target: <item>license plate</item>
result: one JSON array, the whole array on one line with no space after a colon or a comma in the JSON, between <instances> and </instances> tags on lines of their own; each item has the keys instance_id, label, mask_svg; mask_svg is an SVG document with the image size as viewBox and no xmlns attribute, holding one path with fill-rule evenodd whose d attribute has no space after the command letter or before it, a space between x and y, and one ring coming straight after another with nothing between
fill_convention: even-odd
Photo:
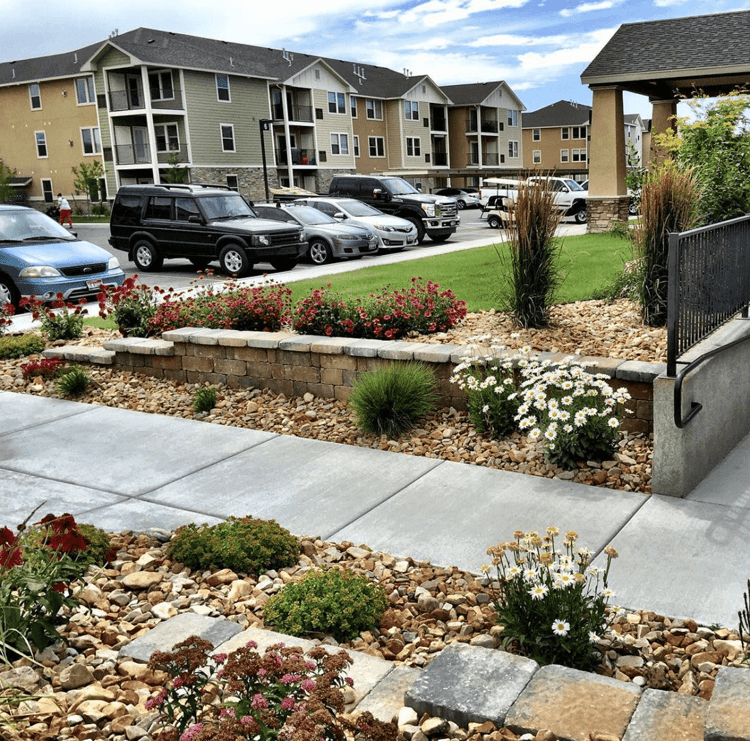
<instances>
[{"instance_id":1,"label":"license plate","mask_svg":"<svg viewBox=\"0 0 750 741\"><path fill-rule=\"evenodd\" d=\"M96 290L100 288L102 284L101 278L96 280L86 281L86 285L89 291L90 290Z\"/></svg>"}]
</instances>

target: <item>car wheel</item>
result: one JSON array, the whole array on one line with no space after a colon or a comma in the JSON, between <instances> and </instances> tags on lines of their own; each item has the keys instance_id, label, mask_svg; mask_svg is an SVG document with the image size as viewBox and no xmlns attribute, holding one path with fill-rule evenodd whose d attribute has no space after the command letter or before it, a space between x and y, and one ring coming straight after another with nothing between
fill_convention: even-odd
<instances>
[{"instance_id":1,"label":"car wheel","mask_svg":"<svg viewBox=\"0 0 750 741\"><path fill-rule=\"evenodd\" d=\"M189 259L192 265L198 269L204 269L208 266L211 261L211 258L194 257Z\"/></svg>"},{"instance_id":2,"label":"car wheel","mask_svg":"<svg viewBox=\"0 0 750 741\"><path fill-rule=\"evenodd\" d=\"M458 210L464 210L466 207L466 202L462 200L457 200L457 206Z\"/></svg>"},{"instance_id":3,"label":"car wheel","mask_svg":"<svg viewBox=\"0 0 750 741\"><path fill-rule=\"evenodd\" d=\"M636 216L638 213L638 208L636 204L631 200L629 203L628 210L628 214L632 216Z\"/></svg>"},{"instance_id":4,"label":"car wheel","mask_svg":"<svg viewBox=\"0 0 750 741\"><path fill-rule=\"evenodd\" d=\"M577 224L585 224L587 220L587 211L585 207L575 213L574 219Z\"/></svg>"},{"instance_id":5,"label":"car wheel","mask_svg":"<svg viewBox=\"0 0 750 741\"><path fill-rule=\"evenodd\" d=\"M159 271L163 264L163 258L156 249L152 243L146 240L140 240L135 243L132 252L132 260L139 270L145 272L152 272Z\"/></svg>"},{"instance_id":6,"label":"car wheel","mask_svg":"<svg viewBox=\"0 0 750 741\"><path fill-rule=\"evenodd\" d=\"M13 282L4 275L0 275L0 310L7 303L11 304L15 307L17 307L20 296L18 291Z\"/></svg>"},{"instance_id":7,"label":"car wheel","mask_svg":"<svg viewBox=\"0 0 750 741\"><path fill-rule=\"evenodd\" d=\"M488 226L494 229L499 229L502 225L501 219L496 215L490 215L487 220Z\"/></svg>"},{"instance_id":8,"label":"car wheel","mask_svg":"<svg viewBox=\"0 0 750 741\"><path fill-rule=\"evenodd\" d=\"M322 240L316 239L309 242L308 254L311 261L316 265L323 265L333 261L333 254L329 244Z\"/></svg>"},{"instance_id":9,"label":"car wheel","mask_svg":"<svg viewBox=\"0 0 750 741\"><path fill-rule=\"evenodd\" d=\"M417 230L417 241L420 245L423 243L426 235L426 232L423 224L421 220L416 217L404 216L403 218L409 221L414 225Z\"/></svg>"},{"instance_id":10,"label":"car wheel","mask_svg":"<svg viewBox=\"0 0 750 741\"><path fill-rule=\"evenodd\" d=\"M280 258L269 260L273 268L278 271L285 271L292 270L298 263L298 258L294 257L289 257L285 258Z\"/></svg>"},{"instance_id":11,"label":"car wheel","mask_svg":"<svg viewBox=\"0 0 750 741\"><path fill-rule=\"evenodd\" d=\"M230 244L223 248L219 256L219 260L222 271L228 275L239 278L243 277L248 273L252 266L244 249L236 244Z\"/></svg>"}]
</instances>

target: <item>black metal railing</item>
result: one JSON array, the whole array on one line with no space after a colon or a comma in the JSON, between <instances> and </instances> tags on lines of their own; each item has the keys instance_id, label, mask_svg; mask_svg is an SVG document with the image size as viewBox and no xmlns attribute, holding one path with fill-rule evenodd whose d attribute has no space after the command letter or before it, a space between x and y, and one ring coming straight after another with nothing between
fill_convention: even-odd
<instances>
[{"instance_id":1,"label":"black metal railing","mask_svg":"<svg viewBox=\"0 0 750 741\"><path fill-rule=\"evenodd\" d=\"M131 144L115 145L116 161L117 165L147 164L151 162L150 150L147 145L139 146L135 147Z\"/></svg>"},{"instance_id":2,"label":"black metal railing","mask_svg":"<svg viewBox=\"0 0 750 741\"><path fill-rule=\"evenodd\" d=\"M487 133L498 133L498 122L495 120L483 120L481 123L481 131Z\"/></svg>"},{"instance_id":3,"label":"black metal railing","mask_svg":"<svg viewBox=\"0 0 750 741\"><path fill-rule=\"evenodd\" d=\"M289 122L313 122L313 107L308 105L301 105L295 103L287 105L287 113ZM273 116L276 121L281 122L284 120L284 111L283 106L279 103L273 104Z\"/></svg>"},{"instance_id":4,"label":"black metal railing","mask_svg":"<svg viewBox=\"0 0 750 741\"><path fill-rule=\"evenodd\" d=\"M499 163L499 157L498 153L483 153L483 164L486 166L497 166Z\"/></svg>"},{"instance_id":5,"label":"black metal railing","mask_svg":"<svg viewBox=\"0 0 750 741\"><path fill-rule=\"evenodd\" d=\"M747 319L750 296L750 215L735 219L681 233L672 233L669 238L667 330L667 375L676 379L674 404L676 426L682 428L700 411L701 405L694 402L688 416L683 419L681 414L682 404L681 393L684 376L714 354L738 343L733 343L705 354L688 364L677 373L678 358L738 314Z\"/></svg>"},{"instance_id":6,"label":"black metal railing","mask_svg":"<svg viewBox=\"0 0 750 741\"><path fill-rule=\"evenodd\" d=\"M448 162L448 157L447 153L443 152L432 152L433 164L435 166L447 166Z\"/></svg>"},{"instance_id":7,"label":"black metal railing","mask_svg":"<svg viewBox=\"0 0 750 741\"><path fill-rule=\"evenodd\" d=\"M447 119L443 116L437 116L433 115L431 118L431 131L447 131Z\"/></svg>"}]
</instances>

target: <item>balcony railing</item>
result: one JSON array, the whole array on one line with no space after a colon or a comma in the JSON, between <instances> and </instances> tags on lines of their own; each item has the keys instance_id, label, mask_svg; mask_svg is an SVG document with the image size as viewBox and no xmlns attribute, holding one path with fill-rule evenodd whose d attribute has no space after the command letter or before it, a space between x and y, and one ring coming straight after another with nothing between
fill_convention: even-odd
<instances>
[{"instance_id":1,"label":"balcony railing","mask_svg":"<svg viewBox=\"0 0 750 741\"><path fill-rule=\"evenodd\" d=\"M116 157L116 165L150 164L151 160L150 154L148 146L143 146L135 147L131 144L123 144L114 146Z\"/></svg>"},{"instance_id":2,"label":"balcony railing","mask_svg":"<svg viewBox=\"0 0 750 741\"><path fill-rule=\"evenodd\" d=\"M170 159L176 156L176 160L178 164L182 164L187 163L188 159L186 146L181 146L179 149L161 152L157 152L157 159L159 163L169 163Z\"/></svg>"},{"instance_id":3,"label":"balcony railing","mask_svg":"<svg viewBox=\"0 0 750 741\"><path fill-rule=\"evenodd\" d=\"M432 131L447 131L447 119L443 116L432 116L430 125Z\"/></svg>"},{"instance_id":4,"label":"balcony railing","mask_svg":"<svg viewBox=\"0 0 750 741\"><path fill-rule=\"evenodd\" d=\"M432 154L433 166L448 166L448 157L447 153L443 152L433 152Z\"/></svg>"},{"instance_id":5,"label":"balcony railing","mask_svg":"<svg viewBox=\"0 0 750 741\"><path fill-rule=\"evenodd\" d=\"M481 131L484 133L497 133L502 130L502 124L495 120L483 120L481 123Z\"/></svg>"},{"instance_id":6,"label":"balcony railing","mask_svg":"<svg viewBox=\"0 0 750 741\"><path fill-rule=\"evenodd\" d=\"M467 166L479 166L479 155L476 153L469 153L467 157Z\"/></svg>"},{"instance_id":7,"label":"balcony railing","mask_svg":"<svg viewBox=\"0 0 750 741\"><path fill-rule=\"evenodd\" d=\"M291 148L291 163L295 166L316 166L315 150ZM285 165L289 164L288 153L286 149L275 149L276 161L278 165Z\"/></svg>"},{"instance_id":8,"label":"balcony railing","mask_svg":"<svg viewBox=\"0 0 750 741\"><path fill-rule=\"evenodd\" d=\"M146 101L142 88L139 85L137 88L122 90L116 90L108 92L109 100L109 110L113 112L131 110L144 110ZM152 108L156 110L184 110L184 105L182 91L176 87L173 90L173 98L165 99L156 99L151 101Z\"/></svg>"},{"instance_id":9,"label":"balcony railing","mask_svg":"<svg viewBox=\"0 0 750 741\"><path fill-rule=\"evenodd\" d=\"M292 104L287 106L287 111L290 122L302 122L309 123L313 122L313 106ZM272 108L274 120L284 121L284 113L282 104L274 104Z\"/></svg>"},{"instance_id":10,"label":"balcony railing","mask_svg":"<svg viewBox=\"0 0 750 741\"><path fill-rule=\"evenodd\" d=\"M498 153L485 153L483 156L483 164L486 166L497 166L499 162L499 158Z\"/></svg>"},{"instance_id":11,"label":"balcony railing","mask_svg":"<svg viewBox=\"0 0 750 741\"><path fill-rule=\"evenodd\" d=\"M470 119L466 119L466 133L476 133L478 130L478 122L474 119L468 118Z\"/></svg>"}]
</instances>

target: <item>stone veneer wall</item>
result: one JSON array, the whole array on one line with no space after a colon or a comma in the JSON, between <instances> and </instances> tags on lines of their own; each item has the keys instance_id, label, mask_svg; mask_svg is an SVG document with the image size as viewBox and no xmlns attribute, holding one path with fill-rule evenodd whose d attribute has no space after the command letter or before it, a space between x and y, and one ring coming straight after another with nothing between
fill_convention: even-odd
<instances>
[{"instance_id":1,"label":"stone veneer wall","mask_svg":"<svg viewBox=\"0 0 750 741\"><path fill-rule=\"evenodd\" d=\"M251 200L260 202L265 200L265 187L263 169L259 167L230 167L194 167L190 168L191 182L196 183L212 183L225 185L227 175L237 175L239 192ZM277 187L278 181L276 167L268 166L268 173L269 188Z\"/></svg>"},{"instance_id":2,"label":"stone veneer wall","mask_svg":"<svg viewBox=\"0 0 750 741\"><path fill-rule=\"evenodd\" d=\"M167 380L195 383L225 384L232 388L260 387L290 396L300 396L308 392L320 397L348 401L353 383L359 374L395 362L421 361L433 369L436 377L439 406L466 409L466 396L449 379L454 368L466 351L466 346L312 336L284 332L272 333L196 328L184 328L163 333L162 339L123 338L106 342L102 348L74 346L49 349L44 352L45 356L57 356L79 363L102 364ZM613 387L625 386L631 394L630 413L623 420L623 430L646 433L653 431L653 380L665 370L665 365L605 358L581 358L550 353L540 353L542 359L561 360L568 356L590 364L592 371L609 375Z\"/></svg>"},{"instance_id":3,"label":"stone veneer wall","mask_svg":"<svg viewBox=\"0 0 750 741\"><path fill-rule=\"evenodd\" d=\"M588 196L587 205L587 233L599 233L608 231L614 221L628 223L629 215L628 210L629 196L608 197L600 198Z\"/></svg>"}]
</instances>

